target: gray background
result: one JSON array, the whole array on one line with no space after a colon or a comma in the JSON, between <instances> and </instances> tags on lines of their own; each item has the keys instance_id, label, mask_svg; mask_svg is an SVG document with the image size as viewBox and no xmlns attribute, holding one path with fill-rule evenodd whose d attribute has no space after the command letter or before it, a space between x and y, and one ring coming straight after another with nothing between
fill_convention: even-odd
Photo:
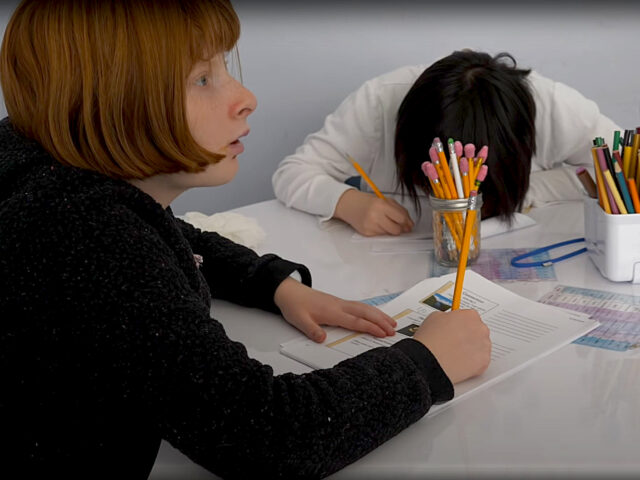
<instances>
[{"instance_id":1,"label":"gray background","mask_svg":"<svg viewBox=\"0 0 640 480\"><path fill-rule=\"evenodd\" d=\"M244 140L246 149L240 160L239 174L233 182L223 187L193 189L177 199L173 205L176 215L193 210L209 214L273 198L271 176L279 161L301 144L307 134L320 128L326 115L335 109L342 99L367 79L406 64L429 63L457 49L472 48L490 52L509 51L523 67L533 67L545 75L573 86L599 103L601 110L624 128L640 126L640 2L605 2L601 4L563 1L549 2L464 2L456 0L445 2L362 2L265 1L234 1L243 26L239 46L244 82L258 97L258 110L250 117L251 135ZM152 478L212 478L164 442ZM3 1L0 5L0 28L2 32L17 2ZM0 100L0 117L7 114Z\"/></svg>"},{"instance_id":2,"label":"gray background","mask_svg":"<svg viewBox=\"0 0 640 480\"><path fill-rule=\"evenodd\" d=\"M602 4L563 1L535 4L512 2L465 2L454 0L444 3L424 2L284 2L237 0L234 4L243 25L239 48L244 82L258 97L258 108L250 118L251 134L245 140L245 152L240 158L239 174L230 184L220 187L195 189L185 193L173 203L176 215L195 209L208 214L274 198L270 178L279 161L301 144L307 134L320 128L326 115L335 109L342 99L369 78L406 64L429 63L460 48L473 48L495 53L505 50L513 54L522 67L533 67L545 75L573 86L599 103L601 110L625 128L640 126L640 2L606 2ZM0 19L2 31L16 2L4 2L0 8ZM6 115L2 102L0 114Z\"/></svg>"}]
</instances>

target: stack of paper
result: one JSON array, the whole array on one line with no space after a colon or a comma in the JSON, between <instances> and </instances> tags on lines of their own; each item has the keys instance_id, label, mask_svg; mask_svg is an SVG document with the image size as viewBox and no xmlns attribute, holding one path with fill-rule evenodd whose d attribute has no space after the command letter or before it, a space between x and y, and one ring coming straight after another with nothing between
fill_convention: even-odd
<instances>
[{"instance_id":1,"label":"stack of paper","mask_svg":"<svg viewBox=\"0 0 640 480\"><path fill-rule=\"evenodd\" d=\"M481 375L456 385L454 399L444 404L434 406L429 413L429 416L465 397L471 392L492 384L513 373L539 358L575 340L598 326L599 322L582 313L570 311L524 298L488 280L471 270L467 270L461 304L462 309L472 308L477 310L491 331L492 351L490 367ZM379 338L338 328L327 329L327 340L320 345L305 337L281 344L281 353L313 368L329 368L341 361L376 347L387 346L410 336L428 315L437 310L445 311L450 308L455 280L455 273L424 280L387 303L378 307L398 322L396 336Z\"/></svg>"}]
</instances>

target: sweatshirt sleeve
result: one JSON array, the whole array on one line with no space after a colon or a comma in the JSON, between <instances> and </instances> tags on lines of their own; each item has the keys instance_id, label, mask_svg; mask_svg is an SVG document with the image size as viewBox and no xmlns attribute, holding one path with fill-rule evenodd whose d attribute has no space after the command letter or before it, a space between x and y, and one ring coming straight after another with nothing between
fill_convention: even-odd
<instances>
[{"instance_id":1,"label":"sweatshirt sleeve","mask_svg":"<svg viewBox=\"0 0 640 480\"><path fill-rule=\"evenodd\" d=\"M285 205L320 216L322 221L332 218L339 199L344 192L351 187L343 182L348 178L358 174L347 158L347 154L353 157L367 172L380 142L381 107L377 95L377 78L366 83L346 98L334 112L327 116L322 129L307 136L304 142L294 153L281 161L272 178L275 195Z\"/></svg>"},{"instance_id":2,"label":"sweatshirt sleeve","mask_svg":"<svg viewBox=\"0 0 640 480\"><path fill-rule=\"evenodd\" d=\"M534 71L529 75L536 105L536 153L532 160L532 170L529 189L525 198L524 206L541 206L549 202L582 199L583 189L575 174L575 167L584 166L590 169L593 176L593 161L591 153L592 140L599 136L609 141L613 136L614 131L621 129L614 121L601 113L596 103L569 86L549 79Z\"/></svg>"},{"instance_id":3,"label":"sweatshirt sleeve","mask_svg":"<svg viewBox=\"0 0 640 480\"><path fill-rule=\"evenodd\" d=\"M454 394L451 384L431 353L414 339L407 339L389 348L378 348L342 362L333 368L313 371L302 375L287 374L275 376L271 367L249 357L243 345L228 338L221 324L210 317L208 305L194 292L182 267L174 261L171 251L158 250L158 241L151 235L138 235L133 243L130 237L115 234L109 237L110 252L89 259L93 264L85 272L96 293L90 298L91 322L85 322L86 334L99 339L101 364L95 387L117 398L127 398L166 440L197 463L224 478L322 478L353 462L422 417L434 403L447 400ZM129 252L126 269L112 257L122 250ZM89 275L89 271L101 272L99 277Z\"/></svg>"},{"instance_id":4,"label":"sweatshirt sleeve","mask_svg":"<svg viewBox=\"0 0 640 480\"><path fill-rule=\"evenodd\" d=\"M300 274L302 283L311 287L311 274L305 265L283 259L274 254L257 255L252 249L236 243L214 232L205 232L176 217L175 221L195 254L201 255L203 259L201 271L206 280L213 298L228 300L241 305L260 308L273 312L281 313L273 300L275 291L282 281L296 271Z\"/></svg>"}]
</instances>

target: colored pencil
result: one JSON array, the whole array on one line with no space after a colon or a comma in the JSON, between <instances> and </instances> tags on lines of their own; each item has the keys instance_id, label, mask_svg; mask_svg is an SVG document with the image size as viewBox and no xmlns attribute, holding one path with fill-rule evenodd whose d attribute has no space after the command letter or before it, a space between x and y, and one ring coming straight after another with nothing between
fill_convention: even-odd
<instances>
[{"instance_id":1,"label":"colored pencil","mask_svg":"<svg viewBox=\"0 0 640 480\"><path fill-rule=\"evenodd\" d=\"M623 213L627 213L624 203L620 195L616 184L611 173L608 168L606 161L603 147L598 147L597 150L598 157L603 175L604 179L605 179L607 188L610 195L610 199L611 209L613 214ZM614 202L611 202L612 197Z\"/></svg>"},{"instance_id":2,"label":"colored pencil","mask_svg":"<svg viewBox=\"0 0 640 480\"><path fill-rule=\"evenodd\" d=\"M601 207L606 213L611 214L611 210L606 186L605 185L597 154L597 147L593 146L591 150L594 163L594 169L596 177L596 183L598 190L598 197L599 203Z\"/></svg>"},{"instance_id":3,"label":"colored pencil","mask_svg":"<svg viewBox=\"0 0 640 480\"><path fill-rule=\"evenodd\" d=\"M614 165L614 171L618 184L619 189L622 195L623 200L628 213L636 213L627 187L626 180L620 165L620 156L618 152L614 152L614 156L615 160Z\"/></svg>"},{"instance_id":4,"label":"colored pencil","mask_svg":"<svg viewBox=\"0 0 640 480\"><path fill-rule=\"evenodd\" d=\"M634 207L636 213L640 213L640 200L635 180L631 178L627 180L631 198L632 198L633 203Z\"/></svg>"},{"instance_id":5,"label":"colored pencil","mask_svg":"<svg viewBox=\"0 0 640 480\"><path fill-rule=\"evenodd\" d=\"M584 167L580 167L576 169L576 174L588 195L592 198L597 198L598 194L596 185L588 171Z\"/></svg>"}]
</instances>

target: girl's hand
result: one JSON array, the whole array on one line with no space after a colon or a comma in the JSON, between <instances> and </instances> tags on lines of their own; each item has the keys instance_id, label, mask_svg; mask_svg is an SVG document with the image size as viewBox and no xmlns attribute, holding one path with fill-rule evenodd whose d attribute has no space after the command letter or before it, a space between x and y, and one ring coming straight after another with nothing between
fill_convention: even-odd
<instances>
[{"instance_id":1,"label":"girl's hand","mask_svg":"<svg viewBox=\"0 0 640 480\"><path fill-rule=\"evenodd\" d=\"M364 236L387 235L397 235L410 232L413 228L414 224L407 210L401 205L391 198L382 199L372 194L351 189L343 193L336 206L334 217L342 220L349 224L359 233Z\"/></svg>"},{"instance_id":2,"label":"girl's hand","mask_svg":"<svg viewBox=\"0 0 640 480\"><path fill-rule=\"evenodd\" d=\"M281 311L286 321L300 330L311 339L319 343L325 341L326 333L320 325L338 326L354 331L368 333L377 337L391 336L395 334L396 321L375 307L360 302L344 300L334 296L313 289L291 278L286 278L275 291L274 300Z\"/></svg>"},{"instance_id":3,"label":"girl's hand","mask_svg":"<svg viewBox=\"0 0 640 480\"><path fill-rule=\"evenodd\" d=\"M467 309L447 312L448 313L436 312L430 314L414 334L413 338L422 343L432 352L453 384L455 384L482 373L488 368L491 357L491 343L489 329L481 319L477 311Z\"/></svg>"}]
</instances>

